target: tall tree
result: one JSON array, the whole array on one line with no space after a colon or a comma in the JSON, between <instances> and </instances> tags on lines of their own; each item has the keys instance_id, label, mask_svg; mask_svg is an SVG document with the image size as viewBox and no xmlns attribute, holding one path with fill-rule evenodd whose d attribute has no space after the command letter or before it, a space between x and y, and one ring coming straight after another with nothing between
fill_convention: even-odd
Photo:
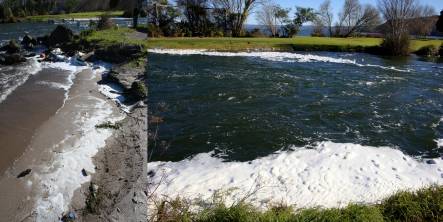
<instances>
[{"instance_id":1,"label":"tall tree","mask_svg":"<svg viewBox=\"0 0 443 222\"><path fill-rule=\"evenodd\" d=\"M379 0L379 9L384 18L386 22L387 28L382 46L386 52L392 55L407 55L409 52L410 39L408 25L408 20L415 18L417 10L419 6L416 0Z\"/></svg>"},{"instance_id":2,"label":"tall tree","mask_svg":"<svg viewBox=\"0 0 443 222\"><path fill-rule=\"evenodd\" d=\"M432 6L426 5L422 6L418 6L417 10L415 14L416 18L409 21L409 26L410 32L411 34L420 36L425 37L430 35L434 27L435 23L433 16L437 14L435 10Z\"/></svg>"},{"instance_id":3,"label":"tall tree","mask_svg":"<svg viewBox=\"0 0 443 222\"><path fill-rule=\"evenodd\" d=\"M443 9L440 13L440 15L438 20L436 24L436 27L439 32L443 32Z\"/></svg>"},{"instance_id":4,"label":"tall tree","mask_svg":"<svg viewBox=\"0 0 443 222\"><path fill-rule=\"evenodd\" d=\"M214 8L219 9L223 9L229 27L227 28L231 29L232 36L237 37L241 36L243 33L244 24L249 16L251 12L258 2L258 0L213 0Z\"/></svg>"},{"instance_id":5,"label":"tall tree","mask_svg":"<svg viewBox=\"0 0 443 222\"><path fill-rule=\"evenodd\" d=\"M209 33L209 29L212 25L210 18L209 4L210 4L208 0L177 0L177 6L181 9L184 19L185 19L184 24L187 30L191 32L192 36L203 36Z\"/></svg>"},{"instance_id":6,"label":"tall tree","mask_svg":"<svg viewBox=\"0 0 443 222\"><path fill-rule=\"evenodd\" d=\"M339 14L339 20L338 24L336 28L336 35L344 37L348 37L352 35L357 32L373 27L379 24L380 20L379 13L376 8L370 5L366 5L362 6L359 2L359 0L345 0L345 2L342 10Z\"/></svg>"},{"instance_id":7,"label":"tall tree","mask_svg":"<svg viewBox=\"0 0 443 222\"><path fill-rule=\"evenodd\" d=\"M304 23L309 22L316 20L316 16L315 12L313 8L310 8L296 7L295 17L292 22L288 23L284 28L286 37L292 37L296 35L300 30L300 29Z\"/></svg>"},{"instance_id":8,"label":"tall tree","mask_svg":"<svg viewBox=\"0 0 443 222\"><path fill-rule=\"evenodd\" d=\"M262 25L266 27L271 34L272 37L278 37L281 25L285 22L288 18L289 9L285 9L278 5L272 2L266 2L264 3L263 3L260 9L257 13L257 21Z\"/></svg>"},{"instance_id":9,"label":"tall tree","mask_svg":"<svg viewBox=\"0 0 443 222\"><path fill-rule=\"evenodd\" d=\"M318 20L319 25L321 24L327 28L329 36L332 36L333 34L333 22L334 16L332 11L331 0L325 0L320 6L318 13Z\"/></svg>"}]
</instances>

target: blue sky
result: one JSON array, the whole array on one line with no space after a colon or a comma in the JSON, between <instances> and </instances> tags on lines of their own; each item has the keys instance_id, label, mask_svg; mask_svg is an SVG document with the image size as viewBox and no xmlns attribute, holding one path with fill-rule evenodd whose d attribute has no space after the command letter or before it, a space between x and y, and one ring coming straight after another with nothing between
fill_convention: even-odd
<instances>
[{"instance_id":1,"label":"blue sky","mask_svg":"<svg viewBox=\"0 0 443 222\"><path fill-rule=\"evenodd\" d=\"M325 0L272 0L275 2L286 8L295 8L295 6L308 7L315 8L313 9L318 9L320 4ZM416 0L418 1L423 5L428 5L432 6L437 10L435 11L440 12L443 8L443 0ZM332 3L335 16L336 16L343 6L344 0L331 0ZM361 3L366 4L373 4L375 7L378 1L376 0L360 0ZM248 20L248 24L257 24L255 17L257 17L253 13ZM293 12L291 12L291 17L293 14Z\"/></svg>"}]
</instances>

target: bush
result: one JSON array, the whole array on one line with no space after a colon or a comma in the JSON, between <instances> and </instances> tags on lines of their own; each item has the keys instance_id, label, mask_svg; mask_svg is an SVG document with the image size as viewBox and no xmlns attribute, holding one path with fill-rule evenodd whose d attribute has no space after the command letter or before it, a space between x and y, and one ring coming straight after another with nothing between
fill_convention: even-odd
<instances>
[{"instance_id":1,"label":"bush","mask_svg":"<svg viewBox=\"0 0 443 222\"><path fill-rule=\"evenodd\" d=\"M147 97L147 91L146 87L144 83L140 81L136 81L132 83L130 91L131 91L133 96L137 99L142 99Z\"/></svg>"},{"instance_id":2,"label":"bush","mask_svg":"<svg viewBox=\"0 0 443 222\"><path fill-rule=\"evenodd\" d=\"M439 48L437 46L433 45L428 45L421 48L415 52L416 55L428 57L434 57L439 55Z\"/></svg>"},{"instance_id":3,"label":"bush","mask_svg":"<svg viewBox=\"0 0 443 222\"><path fill-rule=\"evenodd\" d=\"M383 49L382 51L387 55L397 56L401 56L408 55L409 53L410 39L409 34L405 32L405 33L398 35L400 36L395 36L390 34L386 35L381 45Z\"/></svg>"},{"instance_id":4,"label":"bush","mask_svg":"<svg viewBox=\"0 0 443 222\"><path fill-rule=\"evenodd\" d=\"M99 20L97 24L97 29L99 30L103 30L113 28L115 25L113 21L111 19L111 15L108 13L106 13L101 15Z\"/></svg>"}]
</instances>

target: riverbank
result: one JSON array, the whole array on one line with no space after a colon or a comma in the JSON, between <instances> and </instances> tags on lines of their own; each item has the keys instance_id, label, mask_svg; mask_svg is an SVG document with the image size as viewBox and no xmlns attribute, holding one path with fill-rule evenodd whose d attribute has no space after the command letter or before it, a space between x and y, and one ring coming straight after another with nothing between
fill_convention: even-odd
<instances>
[{"instance_id":1,"label":"riverbank","mask_svg":"<svg viewBox=\"0 0 443 222\"><path fill-rule=\"evenodd\" d=\"M249 51L253 50L264 51L324 51L347 52L364 52L369 51L374 47L381 45L382 39L378 38L339 38L317 37L308 37L299 36L292 38L148 38L148 47L152 49L156 48L173 49L203 49L221 51ZM439 47L443 42L442 40L422 40L416 39L411 41L411 52L414 52L427 45L433 45Z\"/></svg>"},{"instance_id":2,"label":"riverbank","mask_svg":"<svg viewBox=\"0 0 443 222\"><path fill-rule=\"evenodd\" d=\"M23 19L25 20L35 22L44 22L50 20L60 20L65 19L63 20L82 19L94 19L99 17L104 14L107 14L112 17L120 17L122 16L124 12L122 11L108 11L110 12L102 11L96 11L92 12L86 12L74 13L62 14L48 15L44 15L28 16Z\"/></svg>"}]
</instances>

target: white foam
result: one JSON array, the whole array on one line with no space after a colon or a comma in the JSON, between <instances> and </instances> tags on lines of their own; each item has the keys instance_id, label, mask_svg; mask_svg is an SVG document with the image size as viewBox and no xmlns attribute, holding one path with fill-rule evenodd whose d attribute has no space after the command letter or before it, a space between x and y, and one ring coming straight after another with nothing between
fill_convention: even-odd
<instances>
[{"instance_id":1,"label":"white foam","mask_svg":"<svg viewBox=\"0 0 443 222\"><path fill-rule=\"evenodd\" d=\"M239 56L244 57L256 57L267 60L271 61L292 62L306 63L313 62L325 62L329 63L350 64L362 67L375 67L388 70L392 70L402 72L408 72L411 70L405 70L394 67L387 67L379 65L369 64L362 64L350 59L338 58L309 54L305 54L286 52L224 52L210 51L202 49L181 49L183 50L175 49L149 49L148 52L153 53L161 54L184 55L199 55L214 56L235 57Z\"/></svg>"},{"instance_id":2,"label":"white foam","mask_svg":"<svg viewBox=\"0 0 443 222\"><path fill-rule=\"evenodd\" d=\"M126 99L124 95L124 89L120 85L113 83L107 83L105 84L100 84L98 87L98 91L106 97L114 101L120 109L126 113L130 113L130 111L132 107L131 105L125 105ZM100 75L107 75L112 66L111 64L103 62L100 62L96 64L95 72Z\"/></svg>"},{"instance_id":3,"label":"white foam","mask_svg":"<svg viewBox=\"0 0 443 222\"><path fill-rule=\"evenodd\" d=\"M63 151L56 156L51 166L45 169L41 174L36 175L43 186L42 195L36 202L37 221L54 221L67 210L75 190L79 188L84 183L90 181L91 177L90 174L95 173L95 166L92 159L101 148L105 146L105 140L112 135L112 130L108 129L96 129L95 125L109 121L114 122L122 119L123 116L112 117L113 107L105 100L90 96L89 100L95 101L95 107L88 107L89 113L85 111L79 110L76 122L79 138L73 138L73 135L68 135L61 141L53 147L55 149L61 147ZM81 174L83 168L89 173L86 177Z\"/></svg>"},{"instance_id":4,"label":"white foam","mask_svg":"<svg viewBox=\"0 0 443 222\"><path fill-rule=\"evenodd\" d=\"M34 58L29 59L26 65L18 65L16 68L18 69L14 71L19 73L15 73L13 74L18 76L19 75L24 77L17 77L22 79L18 80L15 85L11 86L8 87L7 90L0 95L0 103L4 101L16 88L22 85L28 80L31 75L35 75L36 74L42 70L41 64L38 62L36 57L32 57ZM15 77L11 75L12 78L18 78L16 77Z\"/></svg>"},{"instance_id":5,"label":"white foam","mask_svg":"<svg viewBox=\"0 0 443 222\"><path fill-rule=\"evenodd\" d=\"M154 194L157 199L166 196L173 198L177 196L190 199L210 200L214 192L230 190L226 197L226 203L231 204L251 194L248 200L258 207L265 208L270 203L278 203L282 202L299 208L320 206L325 207L339 207L344 206L351 202L356 203L375 203L399 190L416 189L433 184L443 184L443 159L434 159L437 164L427 164L404 154L399 150L387 147L375 147L328 142L322 142L317 145L315 149L297 148L293 151L284 151L248 162L225 162L209 153L198 154L192 158L176 162L152 162L148 164L148 170L156 173L150 180L149 189L156 190Z\"/></svg>"}]
</instances>

